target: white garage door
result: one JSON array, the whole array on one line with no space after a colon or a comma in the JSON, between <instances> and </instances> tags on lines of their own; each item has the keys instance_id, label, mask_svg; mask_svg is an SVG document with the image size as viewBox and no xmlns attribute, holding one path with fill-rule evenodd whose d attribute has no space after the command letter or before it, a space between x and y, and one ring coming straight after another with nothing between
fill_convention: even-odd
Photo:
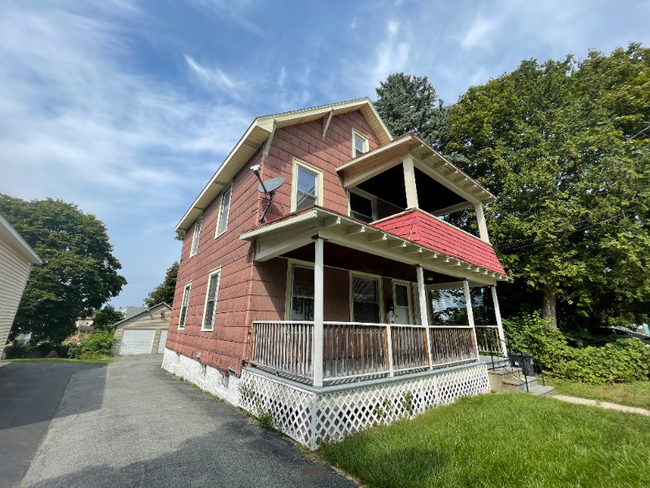
<instances>
[{"instance_id":1,"label":"white garage door","mask_svg":"<svg viewBox=\"0 0 650 488\"><path fill-rule=\"evenodd\" d=\"M122 355L145 354L150 354L152 349L155 333L155 329L124 329L119 348L118 354Z\"/></svg>"},{"instance_id":2,"label":"white garage door","mask_svg":"<svg viewBox=\"0 0 650 488\"><path fill-rule=\"evenodd\" d=\"M161 330L157 351L158 354L164 353L167 337L168 330Z\"/></svg>"}]
</instances>

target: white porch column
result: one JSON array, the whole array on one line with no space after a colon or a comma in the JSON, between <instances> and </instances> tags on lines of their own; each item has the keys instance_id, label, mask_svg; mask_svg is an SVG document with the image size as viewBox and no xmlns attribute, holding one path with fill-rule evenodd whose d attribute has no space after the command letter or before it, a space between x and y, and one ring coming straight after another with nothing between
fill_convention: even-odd
<instances>
[{"instance_id":1,"label":"white porch column","mask_svg":"<svg viewBox=\"0 0 650 488\"><path fill-rule=\"evenodd\" d=\"M314 387L319 388L323 386L323 347L324 343L323 336L324 306L324 241L322 237L318 237L315 241L314 283L314 317L313 340L313 353L312 355L314 367Z\"/></svg>"},{"instance_id":2,"label":"white porch column","mask_svg":"<svg viewBox=\"0 0 650 488\"><path fill-rule=\"evenodd\" d=\"M477 357L479 356L477 339L474 320L469 283L467 279L464 279L463 282L464 293L466 301L466 306L468 318L469 325L471 326L474 339L474 343Z\"/></svg>"},{"instance_id":3,"label":"white porch column","mask_svg":"<svg viewBox=\"0 0 650 488\"><path fill-rule=\"evenodd\" d=\"M496 286L491 286L495 314L498 330L498 336L500 340L500 346L502 353L502 357L507 357L507 350L500 311L497 294Z\"/></svg>"},{"instance_id":4,"label":"white porch column","mask_svg":"<svg viewBox=\"0 0 650 488\"><path fill-rule=\"evenodd\" d=\"M475 203L475 211L478 223L479 233L480 239L489 244L490 244L488 232L485 218L483 208L483 203Z\"/></svg>"},{"instance_id":5,"label":"white porch column","mask_svg":"<svg viewBox=\"0 0 650 488\"><path fill-rule=\"evenodd\" d=\"M432 356L432 347L429 326L428 312L427 293L422 266L416 266L417 275L420 312L422 324L426 327L426 333L428 349L428 356L430 367L431 369L433 367Z\"/></svg>"},{"instance_id":6,"label":"white porch column","mask_svg":"<svg viewBox=\"0 0 650 488\"><path fill-rule=\"evenodd\" d=\"M407 209L419 207L416 183L415 178L415 170L413 160L413 158L409 155L402 160L403 164L404 176L407 204Z\"/></svg>"}]
</instances>

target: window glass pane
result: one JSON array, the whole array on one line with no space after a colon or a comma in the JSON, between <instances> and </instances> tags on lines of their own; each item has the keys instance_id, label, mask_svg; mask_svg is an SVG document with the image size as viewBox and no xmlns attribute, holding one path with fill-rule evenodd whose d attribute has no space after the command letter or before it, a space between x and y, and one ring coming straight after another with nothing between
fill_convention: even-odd
<instances>
[{"instance_id":1,"label":"window glass pane","mask_svg":"<svg viewBox=\"0 0 650 488\"><path fill-rule=\"evenodd\" d=\"M227 225L232 187L227 190L222 197L221 208L220 213L219 226L217 234L221 234L227 229Z\"/></svg>"},{"instance_id":2,"label":"window glass pane","mask_svg":"<svg viewBox=\"0 0 650 488\"><path fill-rule=\"evenodd\" d=\"M356 134L354 138L355 142L355 157L356 157L364 153L365 153L365 140Z\"/></svg>"},{"instance_id":3,"label":"window glass pane","mask_svg":"<svg viewBox=\"0 0 650 488\"><path fill-rule=\"evenodd\" d=\"M436 290L432 291L432 309L433 307L432 322L433 325L468 325L468 319L465 298L463 288L453 289Z\"/></svg>"},{"instance_id":4,"label":"window glass pane","mask_svg":"<svg viewBox=\"0 0 650 488\"><path fill-rule=\"evenodd\" d=\"M203 326L207 329L211 329L213 324L212 325L214 311L215 307L215 302L213 301L208 301L206 304L206 308L204 317L204 321Z\"/></svg>"},{"instance_id":5,"label":"window glass pane","mask_svg":"<svg viewBox=\"0 0 650 488\"><path fill-rule=\"evenodd\" d=\"M191 250L191 256L192 256L197 253L199 242L202 223L202 215L196 222L193 235L193 238Z\"/></svg>"},{"instance_id":6,"label":"window glass pane","mask_svg":"<svg viewBox=\"0 0 650 488\"><path fill-rule=\"evenodd\" d=\"M352 290L353 300L353 312L354 316L353 320L357 322L362 322L379 323L379 319L378 284L377 279L353 276Z\"/></svg>"},{"instance_id":7,"label":"window glass pane","mask_svg":"<svg viewBox=\"0 0 650 488\"><path fill-rule=\"evenodd\" d=\"M203 324L204 328L212 329L214 321L214 313L216 309L216 300L218 287L219 283L220 273L217 273L210 276L206 298L206 308L204 316L204 322Z\"/></svg>"},{"instance_id":8,"label":"window glass pane","mask_svg":"<svg viewBox=\"0 0 650 488\"><path fill-rule=\"evenodd\" d=\"M184 290L183 296L180 316L179 323L179 327L184 327L186 320L189 301L190 290L190 286L187 286Z\"/></svg>"},{"instance_id":9,"label":"window glass pane","mask_svg":"<svg viewBox=\"0 0 650 488\"><path fill-rule=\"evenodd\" d=\"M395 287L395 305L400 306L408 307L409 303L408 302L408 290L406 285L396 284Z\"/></svg>"},{"instance_id":10,"label":"window glass pane","mask_svg":"<svg viewBox=\"0 0 650 488\"><path fill-rule=\"evenodd\" d=\"M314 300L314 272L313 268L294 265L292 269L293 274L292 283L292 293L290 317L291 320L313 320Z\"/></svg>"},{"instance_id":11,"label":"window glass pane","mask_svg":"<svg viewBox=\"0 0 650 488\"><path fill-rule=\"evenodd\" d=\"M296 210L301 210L301 209L316 205L316 198L310 195L302 193L303 192L298 191L297 198Z\"/></svg>"},{"instance_id":12,"label":"window glass pane","mask_svg":"<svg viewBox=\"0 0 650 488\"><path fill-rule=\"evenodd\" d=\"M351 213L352 217L365 222L371 222L374 220L373 215L373 204L372 200L354 192L350 192L350 203Z\"/></svg>"},{"instance_id":13,"label":"window glass pane","mask_svg":"<svg viewBox=\"0 0 650 488\"><path fill-rule=\"evenodd\" d=\"M317 176L314 174L303 169L304 168L298 168L298 190L311 195L316 196L316 186Z\"/></svg>"}]
</instances>

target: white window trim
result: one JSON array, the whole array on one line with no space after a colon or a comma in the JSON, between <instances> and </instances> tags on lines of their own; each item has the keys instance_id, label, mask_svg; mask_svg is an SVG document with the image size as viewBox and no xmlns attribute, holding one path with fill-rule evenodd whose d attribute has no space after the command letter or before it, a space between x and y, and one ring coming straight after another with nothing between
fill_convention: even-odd
<instances>
[{"instance_id":1,"label":"white window trim","mask_svg":"<svg viewBox=\"0 0 650 488\"><path fill-rule=\"evenodd\" d=\"M221 196L221 200L220 200L215 231L215 240L222 235L227 231L228 222L230 210L232 207L233 188L233 184L231 183L221 191ZM223 231L219 234L219 229L222 217L223 205L224 200L223 197L229 191L230 193L228 210L225 216L225 227Z\"/></svg>"},{"instance_id":2,"label":"white window trim","mask_svg":"<svg viewBox=\"0 0 650 488\"><path fill-rule=\"evenodd\" d=\"M291 204L291 212L296 211L297 203L298 177L298 169L301 167L307 171L316 175L318 180L316 190L316 198L318 206L322 206L323 198L323 171L308 164L303 161L293 158L292 175Z\"/></svg>"},{"instance_id":3,"label":"white window trim","mask_svg":"<svg viewBox=\"0 0 650 488\"><path fill-rule=\"evenodd\" d=\"M186 283L184 287L180 311L178 327L179 330L185 330L185 325L187 321L187 317L189 312L189 308L191 293L191 289L192 281ZM187 309L185 315L183 324L181 326L181 319L183 318L182 314L185 301L185 295L187 291Z\"/></svg>"},{"instance_id":4,"label":"white window trim","mask_svg":"<svg viewBox=\"0 0 650 488\"><path fill-rule=\"evenodd\" d=\"M200 234L202 229L203 213L196 219L194 227L192 240L189 257L191 258L198 253L198 251L200 240Z\"/></svg>"},{"instance_id":5,"label":"white window trim","mask_svg":"<svg viewBox=\"0 0 650 488\"><path fill-rule=\"evenodd\" d=\"M398 284L406 287L407 291L408 308L409 318L409 325L415 325L414 316L413 303L413 299L411 283L407 281L395 279L392 279L392 292L393 306L396 307L396 298L395 285Z\"/></svg>"},{"instance_id":6,"label":"white window trim","mask_svg":"<svg viewBox=\"0 0 650 488\"><path fill-rule=\"evenodd\" d=\"M372 201L372 205L373 213L372 217L374 221L378 220L377 199L379 198L375 196L358 188L348 190L348 216L352 217L351 210L351 201L350 194L355 193L360 196L364 197Z\"/></svg>"},{"instance_id":7,"label":"white window trim","mask_svg":"<svg viewBox=\"0 0 650 488\"><path fill-rule=\"evenodd\" d=\"M353 128L352 129L352 158L358 157L356 156L355 141L355 136L357 136L363 140L364 142L364 154L368 152L369 152L369 139L368 137L357 130Z\"/></svg>"},{"instance_id":8,"label":"white window trim","mask_svg":"<svg viewBox=\"0 0 650 488\"><path fill-rule=\"evenodd\" d=\"M217 304L221 278L221 266L209 272L205 298L204 309L202 317L201 326L201 331L214 331L214 323L216 315ZM205 328L205 316L207 308L209 288L210 288L210 281L214 275L219 275L216 289L215 294L214 304L214 308L210 322L211 324L211 328Z\"/></svg>"},{"instance_id":9,"label":"white window trim","mask_svg":"<svg viewBox=\"0 0 650 488\"><path fill-rule=\"evenodd\" d=\"M349 304L350 322L355 322L354 311L353 286L353 276L358 276L366 278L373 278L378 280L378 286L379 316L380 323L385 323L381 321L385 318L385 315L383 293L383 276L356 271L349 271Z\"/></svg>"}]
</instances>

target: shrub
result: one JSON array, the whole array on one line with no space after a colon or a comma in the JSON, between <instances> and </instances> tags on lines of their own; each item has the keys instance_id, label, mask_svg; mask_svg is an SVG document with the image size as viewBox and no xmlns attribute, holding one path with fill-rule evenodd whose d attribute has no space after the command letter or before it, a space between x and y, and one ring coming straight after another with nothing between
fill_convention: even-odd
<instances>
[{"instance_id":1,"label":"shrub","mask_svg":"<svg viewBox=\"0 0 650 488\"><path fill-rule=\"evenodd\" d=\"M114 337L114 333L111 331L98 330L92 332L88 339L80 342L69 344L69 350L68 355L73 358L84 359L96 359L104 356L108 356L112 355L112 348Z\"/></svg>"},{"instance_id":2,"label":"shrub","mask_svg":"<svg viewBox=\"0 0 650 488\"><path fill-rule=\"evenodd\" d=\"M504 329L510 349L532 354L538 358L543 365L545 371L558 378L596 384L637 381L646 381L650 379L650 347L636 338L616 341L601 347L590 346L582 348L571 347L561 330L550 328L548 322L544 320L536 313L530 314L503 321Z\"/></svg>"}]
</instances>

